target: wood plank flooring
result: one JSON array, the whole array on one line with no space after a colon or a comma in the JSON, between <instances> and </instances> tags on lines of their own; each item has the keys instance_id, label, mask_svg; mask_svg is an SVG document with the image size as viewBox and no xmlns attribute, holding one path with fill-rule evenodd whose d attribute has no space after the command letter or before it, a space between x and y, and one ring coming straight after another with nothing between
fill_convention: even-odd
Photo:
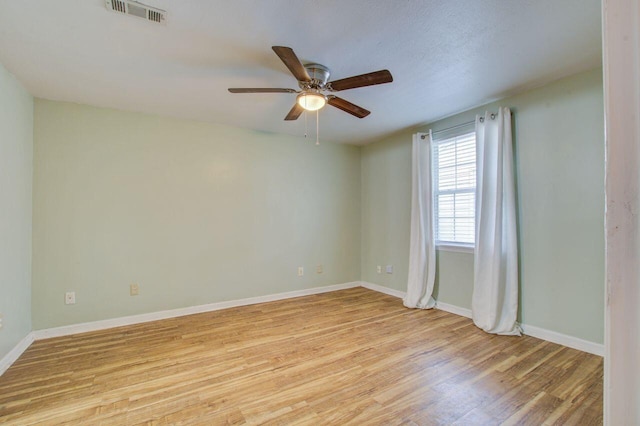
<instances>
[{"instance_id":1,"label":"wood plank flooring","mask_svg":"<svg viewBox=\"0 0 640 426\"><path fill-rule=\"evenodd\" d=\"M201 314L35 342L0 379L0 423L20 425L42 424L119 425L206 425L229 424L361 425L512 424L569 424L581 425L602 424L602 358L530 337L492 336L477 329L469 319L437 310L408 310L399 299L361 288L334 292Z\"/></svg>"}]
</instances>

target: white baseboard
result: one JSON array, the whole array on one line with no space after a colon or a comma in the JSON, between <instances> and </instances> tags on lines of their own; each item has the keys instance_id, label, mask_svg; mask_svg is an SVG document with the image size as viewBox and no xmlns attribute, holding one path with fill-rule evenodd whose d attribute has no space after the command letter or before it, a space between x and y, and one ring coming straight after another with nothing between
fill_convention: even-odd
<instances>
[{"instance_id":1,"label":"white baseboard","mask_svg":"<svg viewBox=\"0 0 640 426\"><path fill-rule=\"evenodd\" d=\"M464 308L454 305L448 304L443 302L437 301L435 308L441 310L451 313L468 318L472 318L472 313L470 309Z\"/></svg>"},{"instance_id":2,"label":"white baseboard","mask_svg":"<svg viewBox=\"0 0 640 426\"><path fill-rule=\"evenodd\" d=\"M521 324L523 334L568 347L599 356L604 356L604 345L588 341L568 335L530 325ZM436 302L436 308L451 313L469 318L473 317L470 309L460 307L446 303Z\"/></svg>"},{"instance_id":3,"label":"white baseboard","mask_svg":"<svg viewBox=\"0 0 640 426\"><path fill-rule=\"evenodd\" d=\"M585 352L600 356L604 356L604 345L592 342L568 335L530 325L521 324L522 329L524 334ZM457 315L472 319L472 313L470 309L461 307L443 302L437 301L435 308ZM398 297L403 298L406 292L404 292L368 282L360 282L361 286L371 290Z\"/></svg>"},{"instance_id":4,"label":"white baseboard","mask_svg":"<svg viewBox=\"0 0 640 426\"><path fill-rule=\"evenodd\" d=\"M389 288L384 286L379 285L367 282L361 281L360 286L368 289L382 293L400 298L404 298L406 292Z\"/></svg>"},{"instance_id":5,"label":"white baseboard","mask_svg":"<svg viewBox=\"0 0 640 426\"><path fill-rule=\"evenodd\" d=\"M585 352L604 357L604 344L600 344L578 338L538 327L524 324L521 324L522 329L524 334L547 341L565 346Z\"/></svg>"},{"instance_id":6,"label":"white baseboard","mask_svg":"<svg viewBox=\"0 0 640 426\"><path fill-rule=\"evenodd\" d=\"M359 281L322 287L318 287L275 294L194 306L162 311L83 323L39 330L33 332L36 341L38 340L106 329L165 319L230 308L274 301L352 288L360 286Z\"/></svg>"},{"instance_id":7,"label":"white baseboard","mask_svg":"<svg viewBox=\"0 0 640 426\"><path fill-rule=\"evenodd\" d=\"M34 342L35 338L34 333L30 332L10 351L0 360L0 376L15 362L30 345Z\"/></svg>"}]
</instances>

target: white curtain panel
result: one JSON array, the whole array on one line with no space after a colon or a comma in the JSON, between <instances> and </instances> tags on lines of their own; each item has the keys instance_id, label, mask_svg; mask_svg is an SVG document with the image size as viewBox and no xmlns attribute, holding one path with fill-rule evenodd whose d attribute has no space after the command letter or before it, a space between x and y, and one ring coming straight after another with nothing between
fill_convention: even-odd
<instances>
[{"instance_id":1,"label":"white curtain panel","mask_svg":"<svg viewBox=\"0 0 640 426\"><path fill-rule=\"evenodd\" d=\"M435 244L432 201L431 159L431 132L428 139L422 139L420 134L413 135L412 158L412 197L411 220L410 254L407 292L403 300L405 306L411 308L429 309L435 307L435 301L432 297L435 279Z\"/></svg>"},{"instance_id":2,"label":"white curtain panel","mask_svg":"<svg viewBox=\"0 0 640 426\"><path fill-rule=\"evenodd\" d=\"M474 284L472 300L472 317L475 324L488 333L507 335L520 335L521 331L516 321L518 308L518 265L515 193L511 123L511 111L507 108L501 108L494 118L487 112L482 120L481 116L476 116L477 169L476 208L476 242L474 262Z\"/></svg>"}]
</instances>

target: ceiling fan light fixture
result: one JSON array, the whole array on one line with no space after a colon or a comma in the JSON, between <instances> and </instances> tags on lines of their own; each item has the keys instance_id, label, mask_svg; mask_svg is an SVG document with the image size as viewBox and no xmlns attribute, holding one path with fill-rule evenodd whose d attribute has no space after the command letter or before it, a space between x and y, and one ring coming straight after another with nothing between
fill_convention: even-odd
<instances>
[{"instance_id":1,"label":"ceiling fan light fixture","mask_svg":"<svg viewBox=\"0 0 640 426\"><path fill-rule=\"evenodd\" d=\"M300 106L306 110L310 111L314 111L318 110L322 108L326 105L327 101L326 96L320 93L314 92L301 92L297 97L297 102Z\"/></svg>"},{"instance_id":2,"label":"ceiling fan light fixture","mask_svg":"<svg viewBox=\"0 0 640 426\"><path fill-rule=\"evenodd\" d=\"M292 89L278 88L229 88L228 91L232 93L298 93L296 102L283 120L288 121L297 120L304 111L318 111L328 104L358 118L363 118L369 115L370 111L332 94L325 95L325 92L333 92L393 82L393 78L389 70L381 70L332 81L328 81L331 73L329 69L323 65L315 63L303 65L290 47L282 46L272 46L272 49L297 80L300 91ZM108 1L135 1L133 0L105 0Z\"/></svg>"}]
</instances>

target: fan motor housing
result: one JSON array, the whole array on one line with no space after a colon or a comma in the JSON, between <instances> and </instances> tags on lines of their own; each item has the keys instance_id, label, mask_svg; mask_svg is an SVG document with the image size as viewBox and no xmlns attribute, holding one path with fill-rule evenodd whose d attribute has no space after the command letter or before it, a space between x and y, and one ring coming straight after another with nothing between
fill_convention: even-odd
<instances>
[{"instance_id":1,"label":"fan motor housing","mask_svg":"<svg viewBox=\"0 0 640 426\"><path fill-rule=\"evenodd\" d=\"M320 64L311 63L304 66L312 80L310 86L310 87L315 88L323 88L328 81L330 76L330 69Z\"/></svg>"}]
</instances>

